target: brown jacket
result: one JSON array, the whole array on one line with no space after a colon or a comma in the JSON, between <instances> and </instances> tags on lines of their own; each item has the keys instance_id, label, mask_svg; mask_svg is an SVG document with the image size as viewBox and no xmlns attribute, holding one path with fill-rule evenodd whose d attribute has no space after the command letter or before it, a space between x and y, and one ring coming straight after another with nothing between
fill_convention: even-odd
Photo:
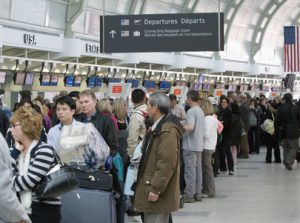
<instances>
[{"instance_id":1,"label":"brown jacket","mask_svg":"<svg viewBox=\"0 0 300 223\"><path fill-rule=\"evenodd\" d=\"M148 133L145 138L143 147L144 151L139 169L137 184L135 194L134 206L135 211L144 212L171 212L179 209L180 189L179 183L180 165L180 139L183 133L181 126L176 117L172 115L168 115L162 119L154 131ZM150 202L148 199L149 192L153 192L160 195L156 202Z\"/></svg>"}]
</instances>

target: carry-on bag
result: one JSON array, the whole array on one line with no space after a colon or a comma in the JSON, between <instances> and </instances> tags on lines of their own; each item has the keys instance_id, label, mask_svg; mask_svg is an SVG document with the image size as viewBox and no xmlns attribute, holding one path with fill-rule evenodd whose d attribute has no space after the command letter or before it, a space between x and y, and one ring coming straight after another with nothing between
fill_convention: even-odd
<instances>
[{"instance_id":1,"label":"carry-on bag","mask_svg":"<svg viewBox=\"0 0 300 223\"><path fill-rule=\"evenodd\" d=\"M111 192L95 190L80 188L70 192L63 195L61 199L62 204L61 211L61 223L116 223L116 212L115 201L113 193Z\"/></svg>"},{"instance_id":2,"label":"carry-on bag","mask_svg":"<svg viewBox=\"0 0 300 223\"><path fill-rule=\"evenodd\" d=\"M74 169L76 170L74 171L79 182L79 187L82 188L92 189L99 190L108 191L112 191L113 187L113 179L112 175L108 172L99 170L91 172L87 172L83 170L78 169Z\"/></svg>"}]
</instances>

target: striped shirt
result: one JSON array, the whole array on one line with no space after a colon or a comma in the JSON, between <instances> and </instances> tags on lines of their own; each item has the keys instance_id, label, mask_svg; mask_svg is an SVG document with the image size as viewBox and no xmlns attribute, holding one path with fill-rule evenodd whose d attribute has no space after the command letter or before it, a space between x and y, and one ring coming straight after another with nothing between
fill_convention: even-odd
<instances>
[{"instance_id":1,"label":"striped shirt","mask_svg":"<svg viewBox=\"0 0 300 223\"><path fill-rule=\"evenodd\" d=\"M40 141L31 151L30 156L30 160L28 169L28 173L25 175L19 175L18 164L18 158L21 152L15 148L10 148L12 165L14 172L13 182L13 186L16 192L26 191L30 191L44 178L51 168L55 166L57 162L56 161L53 147L50 145ZM44 203L56 205L61 205L60 197L56 197L58 198L53 198L46 201L41 201ZM37 197L33 191L32 196L32 202L41 202Z\"/></svg>"}]
</instances>

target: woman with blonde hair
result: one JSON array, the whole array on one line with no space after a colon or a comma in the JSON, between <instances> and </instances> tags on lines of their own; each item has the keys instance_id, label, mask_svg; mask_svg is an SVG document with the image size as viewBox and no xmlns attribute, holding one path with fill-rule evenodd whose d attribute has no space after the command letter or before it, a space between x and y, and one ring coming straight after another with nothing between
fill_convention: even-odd
<instances>
[{"instance_id":1,"label":"woman with blonde hair","mask_svg":"<svg viewBox=\"0 0 300 223\"><path fill-rule=\"evenodd\" d=\"M33 223L56 223L60 222L60 207L61 203L59 198L54 198L44 201L40 201L35 194L33 190L47 174L51 168L55 166L57 162L55 158L55 153L53 147L40 140L40 135L42 127L42 117L31 108L21 107L13 115L11 121L11 130L15 143L11 149L12 166L14 170L13 186L15 190L19 195L21 203L30 217Z\"/></svg>"},{"instance_id":2,"label":"woman with blonde hair","mask_svg":"<svg viewBox=\"0 0 300 223\"><path fill-rule=\"evenodd\" d=\"M123 161L125 168L129 162L129 157L127 153L127 148L128 146L127 139L129 135L128 130L129 121L129 117L127 115L127 109L128 109L126 101L122 98L118 98L114 100L112 109L115 116L117 120L118 131L119 151Z\"/></svg>"},{"instance_id":3,"label":"woman with blonde hair","mask_svg":"<svg viewBox=\"0 0 300 223\"><path fill-rule=\"evenodd\" d=\"M97 104L97 108L102 115L105 115L111 118L113 121L115 125L116 129L118 129L117 121L116 117L112 114L112 107L111 102L109 98L104 98L100 100Z\"/></svg>"},{"instance_id":4,"label":"woman with blonde hair","mask_svg":"<svg viewBox=\"0 0 300 223\"><path fill-rule=\"evenodd\" d=\"M202 185L203 189L202 193L202 197L214 197L215 195L215 184L213 170L211 162L212 160L212 154L214 153L216 146L217 142L217 138L218 120L213 116L214 114L214 108L210 101L208 100L202 100L201 102L201 106L200 106L203 111L205 115L205 124L204 139L204 143L202 157L202 165L203 181Z\"/></svg>"},{"instance_id":5,"label":"woman with blonde hair","mask_svg":"<svg viewBox=\"0 0 300 223\"><path fill-rule=\"evenodd\" d=\"M41 102L40 101L40 100L35 99L32 101L33 105L37 105L40 109L41 113L42 114L45 126L46 131L47 133L52 126L52 123L50 118L47 113L47 111L46 113Z\"/></svg>"}]
</instances>

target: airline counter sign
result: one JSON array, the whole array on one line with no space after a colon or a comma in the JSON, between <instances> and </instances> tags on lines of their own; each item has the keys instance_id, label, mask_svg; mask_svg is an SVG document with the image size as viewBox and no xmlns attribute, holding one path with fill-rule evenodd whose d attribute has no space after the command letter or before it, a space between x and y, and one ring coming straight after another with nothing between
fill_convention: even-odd
<instances>
[{"instance_id":1,"label":"airline counter sign","mask_svg":"<svg viewBox=\"0 0 300 223\"><path fill-rule=\"evenodd\" d=\"M100 16L100 48L103 53L139 52L165 52L188 51L219 51L224 49L224 33L223 29L224 23L223 13L192 13L188 14L185 13L181 14L155 14L133 15L118 15Z\"/></svg>"},{"instance_id":2,"label":"airline counter sign","mask_svg":"<svg viewBox=\"0 0 300 223\"><path fill-rule=\"evenodd\" d=\"M112 89L112 93L114 94L118 94L122 93L122 86L116 85L118 86L113 86Z\"/></svg>"}]
</instances>

